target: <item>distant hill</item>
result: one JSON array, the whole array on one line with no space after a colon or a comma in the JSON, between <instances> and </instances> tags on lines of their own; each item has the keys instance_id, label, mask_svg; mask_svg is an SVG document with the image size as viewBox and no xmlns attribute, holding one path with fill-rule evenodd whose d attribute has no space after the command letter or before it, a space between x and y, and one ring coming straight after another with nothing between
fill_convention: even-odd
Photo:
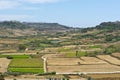
<instances>
[{"instance_id":1,"label":"distant hill","mask_svg":"<svg viewBox=\"0 0 120 80\"><path fill-rule=\"evenodd\" d=\"M102 29L115 30L120 29L120 21L115 21L117 22L104 22L94 28L100 29Z\"/></svg>"},{"instance_id":2,"label":"distant hill","mask_svg":"<svg viewBox=\"0 0 120 80\"><path fill-rule=\"evenodd\" d=\"M2 21L4 22L0 22L0 36L13 36L11 37L16 36L14 37L19 36L23 36L36 35L42 33L48 34L47 33L49 34L50 33L63 32L71 30L73 28L71 28L67 26L62 25L57 23L30 23L26 22L12 21Z\"/></svg>"},{"instance_id":3,"label":"distant hill","mask_svg":"<svg viewBox=\"0 0 120 80\"><path fill-rule=\"evenodd\" d=\"M120 23L119 21L113 22L104 22L94 27L90 28L82 28L84 29L78 28L73 28L63 25L56 23L41 23L27 22L11 21L2 21L4 22L0 22L0 37L14 37L25 36L29 36L40 35L38 36L44 35L50 37L50 35L56 37L64 36L65 37L69 37L69 39L76 41L75 43L75 45L78 39L80 42L81 43L91 43L91 42L95 43L112 42L120 41ZM63 33L66 32L68 33ZM87 41L85 40L88 39ZM73 42L72 40L71 42Z\"/></svg>"},{"instance_id":4,"label":"distant hill","mask_svg":"<svg viewBox=\"0 0 120 80\"><path fill-rule=\"evenodd\" d=\"M103 43L112 42L116 42L120 41L120 21L115 21L117 22L104 22L94 27L84 28L76 32L77 35L73 35L73 37L71 38L78 40L79 38L81 42L82 40L81 45L84 41L87 45L87 43Z\"/></svg>"}]
</instances>

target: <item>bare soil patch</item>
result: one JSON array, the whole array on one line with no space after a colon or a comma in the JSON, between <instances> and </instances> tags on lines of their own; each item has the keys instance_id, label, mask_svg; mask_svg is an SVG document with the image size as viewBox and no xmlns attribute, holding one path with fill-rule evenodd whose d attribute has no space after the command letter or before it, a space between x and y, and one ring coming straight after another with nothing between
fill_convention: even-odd
<instances>
[{"instance_id":1,"label":"bare soil patch","mask_svg":"<svg viewBox=\"0 0 120 80\"><path fill-rule=\"evenodd\" d=\"M89 74L86 76L89 76L93 78L100 78L111 77L111 78L114 77L112 78L119 77L120 79L120 74Z\"/></svg>"},{"instance_id":2,"label":"bare soil patch","mask_svg":"<svg viewBox=\"0 0 120 80\"><path fill-rule=\"evenodd\" d=\"M116 58L120 59L120 53L113 53L112 56L116 57Z\"/></svg>"},{"instance_id":3,"label":"bare soil patch","mask_svg":"<svg viewBox=\"0 0 120 80\"><path fill-rule=\"evenodd\" d=\"M119 65L120 67L120 60L116 58L109 55L98 55L97 57L102 60L107 61L107 62L115 65Z\"/></svg>"},{"instance_id":4,"label":"bare soil patch","mask_svg":"<svg viewBox=\"0 0 120 80\"><path fill-rule=\"evenodd\" d=\"M108 61L96 58L97 57L82 57L80 58L47 58L47 71L50 72L55 71L59 73L64 73L75 72L79 72L90 73L88 72L93 73L95 72L100 73L98 72L103 73L107 73L116 72L120 71L120 66L114 65L109 63ZM110 56L109 56L105 57L105 58L112 61L113 58L114 61L112 62L115 63L119 64L118 63L117 61L119 60L115 58ZM116 62L113 62L116 60L117 60Z\"/></svg>"},{"instance_id":5,"label":"bare soil patch","mask_svg":"<svg viewBox=\"0 0 120 80\"><path fill-rule=\"evenodd\" d=\"M0 72L2 73L6 72L9 64L11 60L4 58L0 58Z\"/></svg>"},{"instance_id":6,"label":"bare soil patch","mask_svg":"<svg viewBox=\"0 0 120 80\"><path fill-rule=\"evenodd\" d=\"M120 67L119 66L109 65L111 64L107 64L105 65L87 65L73 66L47 66L48 70L48 72L56 71L56 72L60 73L73 72L85 72L83 73L90 72L109 72L120 71Z\"/></svg>"},{"instance_id":7,"label":"bare soil patch","mask_svg":"<svg viewBox=\"0 0 120 80\"><path fill-rule=\"evenodd\" d=\"M98 64L98 65L102 64L106 64L108 63L95 57L81 57L80 60L81 58L80 63L83 64Z\"/></svg>"},{"instance_id":8,"label":"bare soil patch","mask_svg":"<svg viewBox=\"0 0 120 80\"><path fill-rule=\"evenodd\" d=\"M56 65L58 66L59 64L60 66L63 65L67 66L68 65L78 65L78 62L81 60L78 58L48 58L47 61L48 66L49 65L53 65L51 66Z\"/></svg>"}]
</instances>

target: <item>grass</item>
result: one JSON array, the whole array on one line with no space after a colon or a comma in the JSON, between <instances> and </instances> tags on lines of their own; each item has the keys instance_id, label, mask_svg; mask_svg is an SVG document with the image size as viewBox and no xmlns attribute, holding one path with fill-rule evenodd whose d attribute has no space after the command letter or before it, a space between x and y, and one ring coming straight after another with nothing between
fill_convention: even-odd
<instances>
[{"instance_id":1,"label":"grass","mask_svg":"<svg viewBox=\"0 0 120 80\"><path fill-rule=\"evenodd\" d=\"M14 59L21 59L30 58L30 55L0 55L0 58L3 58L8 57L8 56L13 58Z\"/></svg>"},{"instance_id":2,"label":"grass","mask_svg":"<svg viewBox=\"0 0 120 80\"><path fill-rule=\"evenodd\" d=\"M33 59L35 58L31 59L33 58L29 59L13 59L10 64L9 67L16 68L40 68L41 67L42 68L43 67L43 63L42 60L38 59ZM23 66L23 64L24 64L24 65Z\"/></svg>"},{"instance_id":3,"label":"grass","mask_svg":"<svg viewBox=\"0 0 120 80\"><path fill-rule=\"evenodd\" d=\"M65 57L76 57L76 56L75 52L69 52L71 53L66 53Z\"/></svg>"},{"instance_id":4,"label":"grass","mask_svg":"<svg viewBox=\"0 0 120 80\"><path fill-rule=\"evenodd\" d=\"M76 55L76 52L70 52L66 53L65 57L80 57L88 55L87 54L87 52L78 52Z\"/></svg>"},{"instance_id":5,"label":"grass","mask_svg":"<svg viewBox=\"0 0 120 80\"><path fill-rule=\"evenodd\" d=\"M14 72L29 73L44 73L44 69L42 68L10 68L7 70Z\"/></svg>"},{"instance_id":6,"label":"grass","mask_svg":"<svg viewBox=\"0 0 120 80\"><path fill-rule=\"evenodd\" d=\"M8 70L10 72L15 72L28 73L44 73L43 65L43 61L41 59L35 58L31 58L27 59L13 59L9 65Z\"/></svg>"},{"instance_id":7,"label":"grass","mask_svg":"<svg viewBox=\"0 0 120 80\"><path fill-rule=\"evenodd\" d=\"M88 55L87 54L87 52L78 52L77 56L79 57L84 56Z\"/></svg>"},{"instance_id":8,"label":"grass","mask_svg":"<svg viewBox=\"0 0 120 80\"><path fill-rule=\"evenodd\" d=\"M62 52L66 52L72 50L69 48L61 48L57 51Z\"/></svg>"},{"instance_id":9,"label":"grass","mask_svg":"<svg viewBox=\"0 0 120 80\"><path fill-rule=\"evenodd\" d=\"M90 48L101 48L101 46L99 45L95 45L93 46L88 47Z\"/></svg>"}]
</instances>

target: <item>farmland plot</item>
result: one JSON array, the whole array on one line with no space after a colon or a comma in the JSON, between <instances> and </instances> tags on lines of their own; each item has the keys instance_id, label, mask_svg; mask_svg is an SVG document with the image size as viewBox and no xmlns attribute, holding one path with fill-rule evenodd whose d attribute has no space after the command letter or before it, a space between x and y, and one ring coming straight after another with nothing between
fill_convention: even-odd
<instances>
[{"instance_id":1,"label":"farmland plot","mask_svg":"<svg viewBox=\"0 0 120 80\"><path fill-rule=\"evenodd\" d=\"M7 72L7 68L11 60L9 60L5 58L0 58L0 72L2 73Z\"/></svg>"},{"instance_id":2,"label":"farmland plot","mask_svg":"<svg viewBox=\"0 0 120 80\"><path fill-rule=\"evenodd\" d=\"M8 70L8 71L12 72L16 72L29 73L43 73L44 72L43 67L43 63L41 59L36 59L32 58L34 59L30 58L32 59L13 59L10 64Z\"/></svg>"},{"instance_id":3,"label":"farmland plot","mask_svg":"<svg viewBox=\"0 0 120 80\"><path fill-rule=\"evenodd\" d=\"M83 65L87 64L85 65L90 64L98 64L98 65L102 64L106 64L108 63L104 61L94 57L81 57L80 60L80 64L85 64Z\"/></svg>"},{"instance_id":4,"label":"farmland plot","mask_svg":"<svg viewBox=\"0 0 120 80\"><path fill-rule=\"evenodd\" d=\"M50 65L78 65L79 59L80 58L48 58L47 62L49 66Z\"/></svg>"},{"instance_id":5,"label":"farmland plot","mask_svg":"<svg viewBox=\"0 0 120 80\"><path fill-rule=\"evenodd\" d=\"M120 53L113 53L112 56L113 56L120 59Z\"/></svg>"},{"instance_id":6,"label":"farmland plot","mask_svg":"<svg viewBox=\"0 0 120 80\"><path fill-rule=\"evenodd\" d=\"M120 74L89 74L86 76L89 76L93 78L101 78L99 79L104 78L119 78L120 80Z\"/></svg>"},{"instance_id":7,"label":"farmland plot","mask_svg":"<svg viewBox=\"0 0 120 80\"><path fill-rule=\"evenodd\" d=\"M47 66L49 72L54 71L58 72L59 73L63 73L66 72L64 73L69 72L85 72L85 73L89 72L93 73L91 72L109 72L120 71L120 67L119 66L109 65L111 64L107 64L103 65L98 65L100 66L96 65L87 65L73 66Z\"/></svg>"},{"instance_id":8,"label":"farmland plot","mask_svg":"<svg viewBox=\"0 0 120 80\"><path fill-rule=\"evenodd\" d=\"M97 57L103 60L115 65L119 65L120 67L120 60L116 58L109 55L98 55Z\"/></svg>"},{"instance_id":9,"label":"farmland plot","mask_svg":"<svg viewBox=\"0 0 120 80\"><path fill-rule=\"evenodd\" d=\"M118 71L116 72L120 71L120 67L116 65L109 64L109 63L103 60L101 60L95 57L82 57L80 58L48 58L47 61L47 71L50 72L55 71L59 73L67 73L71 72L69 73L74 72L83 72L88 73L86 72L90 73L88 72L92 73L97 72L97 73L102 72L102 73L106 72L110 73L108 72L114 72Z\"/></svg>"}]
</instances>

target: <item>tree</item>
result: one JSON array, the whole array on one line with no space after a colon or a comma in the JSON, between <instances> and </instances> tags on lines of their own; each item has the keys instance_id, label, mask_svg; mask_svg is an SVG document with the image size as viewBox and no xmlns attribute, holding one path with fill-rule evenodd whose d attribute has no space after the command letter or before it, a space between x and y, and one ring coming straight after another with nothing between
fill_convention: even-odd
<instances>
[{"instance_id":1,"label":"tree","mask_svg":"<svg viewBox=\"0 0 120 80\"><path fill-rule=\"evenodd\" d=\"M107 47L104 51L104 53L108 54L112 54L113 52L117 52L117 50L115 46L113 45L111 45Z\"/></svg>"},{"instance_id":2,"label":"tree","mask_svg":"<svg viewBox=\"0 0 120 80\"><path fill-rule=\"evenodd\" d=\"M26 45L22 44L21 43L18 47L20 51L25 51L26 47Z\"/></svg>"},{"instance_id":3,"label":"tree","mask_svg":"<svg viewBox=\"0 0 120 80\"><path fill-rule=\"evenodd\" d=\"M76 51L76 57L78 57L78 51Z\"/></svg>"},{"instance_id":4,"label":"tree","mask_svg":"<svg viewBox=\"0 0 120 80\"><path fill-rule=\"evenodd\" d=\"M88 80L92 80L92 78L90 77L88 77Z\"/></svg>"},{"instance_id":5,"label":"tree","mask_svg":"<svg viewBox=\"0 0 120 80\"><path fill-rule=\"evenodd\" d=\"M0 80L5 80L3 76L1 74L0 76Z\"/></svg>"}]
</instances>

